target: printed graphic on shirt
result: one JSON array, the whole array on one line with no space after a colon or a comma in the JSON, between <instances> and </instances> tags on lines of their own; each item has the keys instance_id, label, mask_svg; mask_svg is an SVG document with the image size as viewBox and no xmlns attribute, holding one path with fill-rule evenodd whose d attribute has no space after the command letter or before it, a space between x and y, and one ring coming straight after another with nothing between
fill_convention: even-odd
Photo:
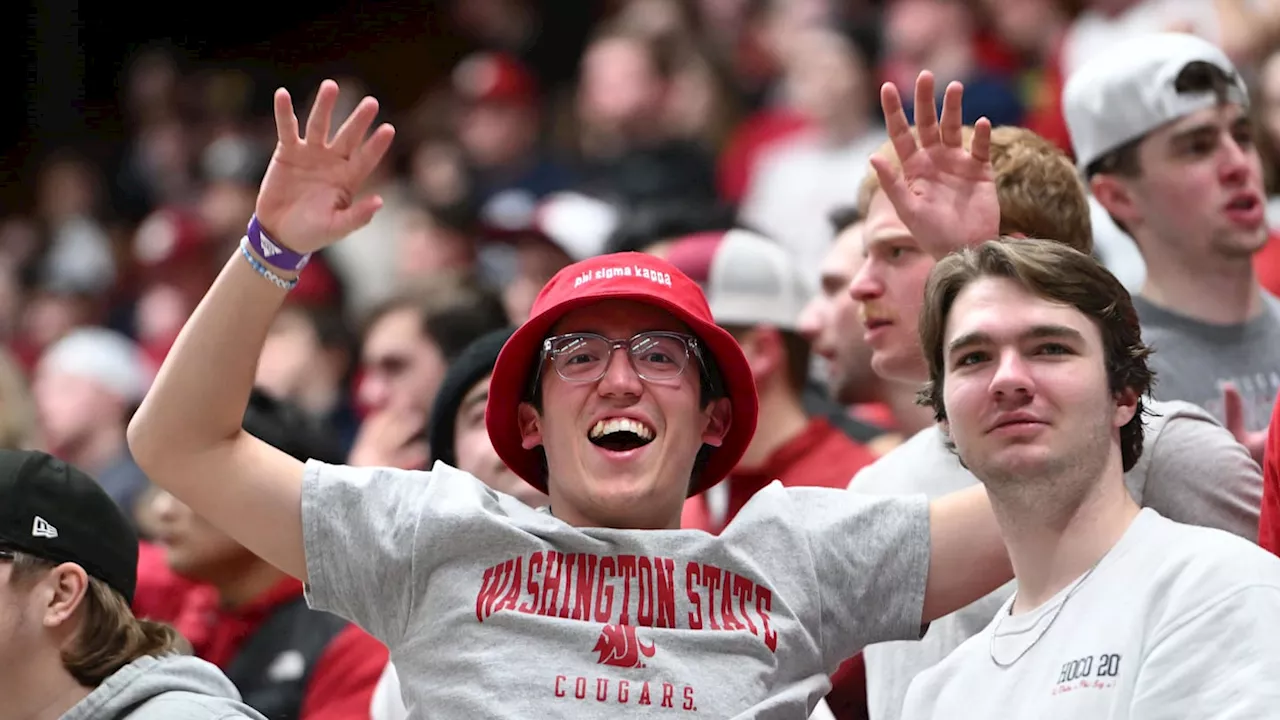
<instances>
[{"instance_id":1,"label":"printed graphic on shirt","mask_svg":"<svg viewBox=\"0 0 1280 720\"><path fill-rule=\"evenodd\" d=\"M654 643L644 644L637 638L636 627L627 625L605 625L593 650L599 653L598 663L622 667L640 668L645 667L641 657L653 657L656 651Z\"/></svg>"},{"instance_id":2,"label":"printed graphic on shirt","mask_svg":"<svg viewBox=\"0 0 1280 720\"><path fill-rule=\"evenodd\" d=\"M1074 692L1096 691L1114 688L1121 670L1121 655L1116 653L1105 653L1078 658L1064 663L1050 695L1056 696Z\"/></svg>"},{"instance_id":3,"label":"printed graphic on shirt","mask_svg":"<svg viewBox=\"0 0 1280 720\"><path fill-rule=\"evenodd\" d=\"M538 552L497 563L483 571L475 607L477 621L483 623L497 613L512 612L602 624L590 653L597 663L623 672L643 669L660 652L657 642L645 636L648 628L748 632L772 653L776 653L779 638L770 618L774 592L750 579L707 563L677 561L671 558L630 555L598 556L590 553ZM553 696L605 703L652 705L696 712L695 687L648 676L638 676L554 676ZM677 597L683 597L690 610L677 612Z\"/></svg>"}]
</instances>

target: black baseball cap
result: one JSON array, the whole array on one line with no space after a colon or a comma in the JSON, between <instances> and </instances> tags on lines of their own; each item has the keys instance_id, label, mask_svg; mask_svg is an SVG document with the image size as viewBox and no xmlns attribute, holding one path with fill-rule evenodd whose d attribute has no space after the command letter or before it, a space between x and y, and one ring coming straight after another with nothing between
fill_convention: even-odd
<instances>
[{"instance_id":1,"label":"black baseball cap","mask_svg":"<svg viewBox=\"0 0 1280 720\"><path fill-rule=\"evenodd\" d=\"M505 327L490 332L477 338L469 345L450 363L436 395L427 425L427 438L433 459L449 465L456 465L455 442L457 413L465 396L481 379L492 373L497 358L505 343L514 332L515 327Z\"/></svg>"},{"instance_id":2,"label":"black baseball cap","mask_svg":"<svg viewBox=\"0 0 1280 720\"><path fill-rule=\"evenodd\" d=\"M132 605L136 585L138 556L138 539L127 516L94 479L79 469L45 453L36 451L0 450L0 546L57 563L70 562L80 565L88 575L101 581L118 592Z\"/></svg>"}]
</instances>

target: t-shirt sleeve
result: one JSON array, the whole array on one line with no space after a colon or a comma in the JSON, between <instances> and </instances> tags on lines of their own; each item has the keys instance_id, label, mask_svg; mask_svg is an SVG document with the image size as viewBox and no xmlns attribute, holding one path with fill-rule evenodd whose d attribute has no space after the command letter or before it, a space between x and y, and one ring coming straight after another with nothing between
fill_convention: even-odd
<instances>
[{"instance_id":1,"label":"t-shirt sleeve","mask_svg":"<svg viewBox=\"0 0 1280 720\"><path fill-rule=\"evenodd\" d=\"M829 672L868 644L897 640L917 640L921 638L923 606L930 554L929 505L925 495L883 497L814 488L791 488L808 542L817 581L821 646Z\"/></svg>"},{"instance_id":2,"label":"t-shirt sleeve","mask_svg":"<svg viewBox=\"0 0 1280 720\"><path fill-rule=\"evenodd\" d=\"M327 611L352 621L390 647L404 635L415 599L424 592L429 569L421 566L426 560L417 552L419 527L428 508L432 474L379 468L361 468L329 465L312 460L307 463L303 481L302 508L304 547L309 582L306 587L307 602L315 609Z\"/></svg>"},{"instance_id":3,"label":"t-shirt sleeve","mask_svg":"<svg viewBox=\"0 0 1280 720\"><path fill-rule=\"evenodd\" d=\"M1139 668L1139 658L1123 658L1138 672L1129 717L1151 720L1171 720L1194 717L1216 720L1258 720L1275 717L1280 704L1280 683L1275 682L1280 663L1280 588L1269 585L1257 585L1236 591L1196 611L1193 615L1173 620L1153 642L1152 649Z\"/></svg>"},{"instance_id":4,"label":"t-shirt sleeve","mask_svg":"<svg viewBox=\"0 0 1280 720\"><path fill-rule=\"evenodd\" d=\"M1261 470L1245 448L1228 431L1209 416L1182 413L1172 416L1146 452L1151 453L1151 463L1140 503L1177 522L1224 530L1251 541L1257 536L1262 492Z\"/></svg>"}]
</instances>

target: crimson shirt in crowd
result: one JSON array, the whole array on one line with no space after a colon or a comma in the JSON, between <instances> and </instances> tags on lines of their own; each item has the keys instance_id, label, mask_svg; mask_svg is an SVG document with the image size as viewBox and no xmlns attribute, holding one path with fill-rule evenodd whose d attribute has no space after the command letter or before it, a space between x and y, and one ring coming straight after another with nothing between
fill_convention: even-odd
<instances>
[{"instance_id":1,"label":"crimson shirt in crowd","mask_svg":"<svg viewBox=\"0 0 1280 720\"><path fill-rule=\"evenodd\" d=\"M235 609L220 607L218 592L213 587L182 578L169 569L163 548L149 543L140 543L138 582L133 610L137 617L170 623L191 642L196 656L225 669L243 645L279 605L294 600L303 593L303 585L294 578L286 578L251 602ZM299 714L300 720L364 720L368 718L373 692L390 655L384 645L353 624L349 624L330 641L313 670Z\"/></svg>"}]
</instances>

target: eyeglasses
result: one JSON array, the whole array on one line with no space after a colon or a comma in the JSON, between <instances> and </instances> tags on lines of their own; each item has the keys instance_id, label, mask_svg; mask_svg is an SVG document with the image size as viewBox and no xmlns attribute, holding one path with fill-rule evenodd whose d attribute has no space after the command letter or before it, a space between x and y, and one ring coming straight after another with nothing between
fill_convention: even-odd
<instances>
[{"instance_id":1,"label":"eyeglasses","mask_svg":"<svg viewBox=\"0 0 1280 720\"><path fill-rule=\"evenodd\" d=\"M692 355L701 365L701 353L697 338L685 334L663 331L645 331L623 340L613 340L594 333L575 333L553 336L544 340L542 350L543 361L550 359L558 375L567 382L582 383L597 381L605 375L615 350L624 348L632 367L638 376L647 381L666 381L679 377L685 370ZM541 362L532 387L536 388L540 379Z\"/></svg>"}]
</instances>

